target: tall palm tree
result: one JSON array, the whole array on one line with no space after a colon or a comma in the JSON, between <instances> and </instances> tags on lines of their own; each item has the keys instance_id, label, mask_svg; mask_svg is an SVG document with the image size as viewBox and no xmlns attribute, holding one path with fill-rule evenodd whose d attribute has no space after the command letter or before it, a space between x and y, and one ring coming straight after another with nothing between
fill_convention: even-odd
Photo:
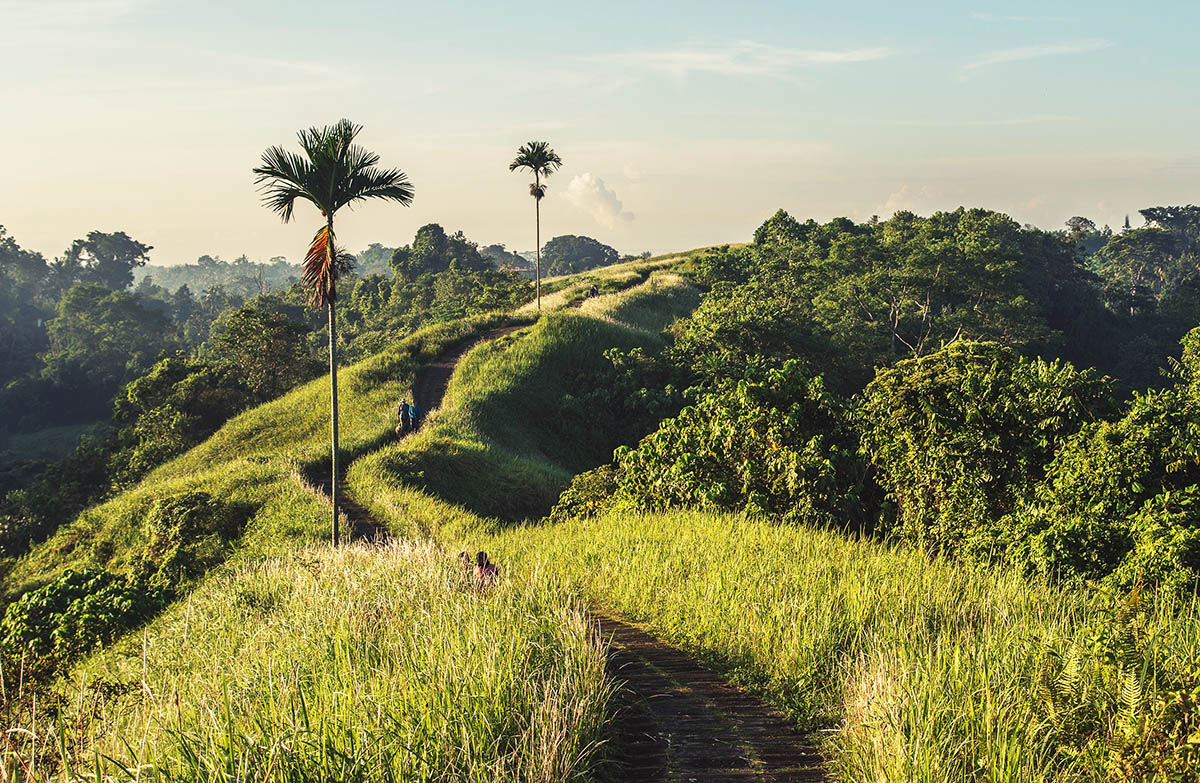
<instances>
[{"instance_id":1,"label":"tall palm tree","mask_svg":"<svg viewBox=\"0 0 1200 783\"><path fill-rule=\"evenodd\" d=\"M331 126L303 130L297 133L302 155L274 146L263 152L261 165L253 170L266 206L279 214L285 223L291 221L297 200L307 201L317 208L325 223L316 233L304 259L302 278L304 284L312 288L311 302L314 309L326 308L328 312L331 397L331 465L332 537L334 545L339 544L338 495L338 420L336 322L337 280L352 268L353 256L340 251L335 241L334 218L338 209L362 200L376 198L395 201L407 206L412 202L414 192L406 174L399 170L378 168L379 156L353 143L362 127L344 119Z\"/></svg>"},{"instance_id":2,"label":"tall palm tree","mask_svg":"<svg viewBox=\"0 0 1200 783\"><path fill-rule=\"evenodd\" d=\"M541 311L540 296L540 202L546 191L546 185L541 181L547 178L562 165L562 161L555 151L545 141L532 141L519 147L517 157L510 165L510 170L527 169L535 175L535 182L530 184L530 194L535 200L536 263L535 272L538 310Z\"/></svg>"}]
</instances>

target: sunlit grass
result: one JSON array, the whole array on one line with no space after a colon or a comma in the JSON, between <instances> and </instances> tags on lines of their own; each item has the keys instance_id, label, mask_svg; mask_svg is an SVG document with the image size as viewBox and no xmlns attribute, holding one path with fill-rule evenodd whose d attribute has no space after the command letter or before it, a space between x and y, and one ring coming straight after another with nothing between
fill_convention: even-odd
<instances>
[{"instance_id":1,"label":"sunlit grass","mask_svg":"<svg viewBox=\"0 0 1200 783\"><path fill-rule=\"evenodd\" d=\"M329 505L298 482L298 477L329 464L329 392L327 376L307 383L278 399L234 417L208 440L155 470L132 489L87 510L14 564L2 583L8 597L49 580L66 569L97 566L125 572L144 545L142 520L157 498L196 489L247 508L249 516L243 540L236 551L247 556L283 551L327 536ZM408 393L417 369L451 343L510 320L507 316L491 315L443 324L420 331L388 350L339 372L341 447L347 458L377 446L392 434L396 401Z\"/></svg>"},{"instance_id":2,"label":"sunlit grass","mask_svg":"<svg viewBox=\"0 0 1200 783\"><path fill-rule=\"evenodd\" d=\"M547 513L573 474L607 460L612 447L603 432L565 429L557 414L576 377L611 366L603 353L610 348L662 348L661 325L696 306L696 290L678 278L655 278L621 293L593 300L637 325L593 316L590 311L549 313L531 327L480 346L465 356L452 378L440 411L432 413L416 435L367 455L350 469L349 482L358 500L373 510L383 503L391 507L379 511L392 521L393 531L404 536L427 531L414 494L405 486L421 488L483 516L510 520L536 518ZM408 517L397 513L403 496L414 509Z\"/></svg>"},{"instance_id":3,"label":"sunlit grass","mask_svg":"<svg viewBox=\"0 0 1200 783\"><path fill-rule=\"evenodd\" d=\"M602 646L572 598L554 583L524 572L479 595L453 559L431 545L393 545L383 548L321 546L222 570L144 631L85 663L57 687L66 707L61 726L39 730L36 750L26 737L15 750L40 757L49 772L64 747L69 770L116 780L390 780L539 781L584 779L602 753L609 686L604 678Z\"/></svg>"}]
</instances>

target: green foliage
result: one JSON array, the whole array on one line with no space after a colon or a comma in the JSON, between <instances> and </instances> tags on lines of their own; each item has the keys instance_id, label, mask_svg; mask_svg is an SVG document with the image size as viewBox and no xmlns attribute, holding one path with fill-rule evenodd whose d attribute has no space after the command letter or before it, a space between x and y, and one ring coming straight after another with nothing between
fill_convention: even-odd
<instances>
[{"instance_id":1,"label":"green foliage","mask_svg":"<svg viewBox=\"0 0 1200 783\"><path fill-rule=\"evenodd\" d=\"M160 313L147 308L135 295L94 284L81 283L69 289L58 304L57 316L47 324L50 349L44 359L43 376L54 383L60 395L71 395L78 415L93 415L97 407L107 407L115 391L150 367L173 342L174 334L169 319Z\"/></svg>"},{"instance_id":2,"label":"green foliage","mask_svg":"<svg viewBox=\"0 0 1200 783\"><path fill-rule=\"evenodd\" d=\"M155 591L100 569L85 569L81 571L68 570L47 585L27 593L8 607L0 624L0 646L7 664L23 665L32 677L44 675L111 641L125 631L142 624L161 607L160 597Z\"/></svg>"},{"instance_id":3,"label":"green foliage","mask_svg":"<svg viewBox=\"0 0 1200 783\"><path fill-rule=\"evenodd\" d=\"M575 475L568 486L562 493L548 515L548 521L552 523L562 523L574 519L589 519L601 515L610 507L619 488L617 468L612 465L604 465Z\"/></svg>"},{"instance_id":4,"label":"green foliage","mask_svg":"<svg viewBox=\"0 0 1200 783\"><path fill-rule=\"evenodd\" d=\"M210 568L223 560L231 541L240 534L248 514L244 510L215 498L205 491L189 490L158 498L149 509L144 522L145 548L135 572L138 578L163 589L172 590L201 576Z\"/></svg>"},{"instance_id":5,"label":"green foliage","mask_svg":"<svg viewBox=\"0 0 1200 783\"><path fill-rule=\"evenodd\" d=\"M452 269L456 271L484 271L493 268L493 264L480 253L476 244L467 240L461 231L448 236L440 224L423 225L417 232L411 245L395 250L389 263L398 280L412 281L426 274L435 274Z\"/></svg>"},{"instance_id":6,"label":"green foliage","mask_svg":"<svg viewBox=\"0 0 1200 783\"><path fill-rule=\"evenodd\" d=\"M734 383L726 382L665 422L636 447L617 450L619 501L645 511L686 508L740 511L750 515L767 514L787 521L821 525L866 523L858 503L863 474L857 462L855 439L846 424L844 408L826 390L821 377L813 377L801 362L793 360L774 370Z\"/></svg>"},{"instance_id":7,"label":"green foliage","mask_svg":"<svg viewBox=\"0 0 1200 783\"><path fill-rule=\"evenodd\" d=\"M581 373L568 383L568 392L559 400L557 419L561 428L569 432L602 432L614 448L619 445L632 443L651 430L663 419L676 414L683 405L679 374L671 364L640 347L625 351L614 348L603 353L609 364L599 369Z\"/></svg>"},{"instance_id":8,"label":"green foliage","mask_svg":"<svg viewBox=\"0 0 1200 783\"><path fill-rule=\"evenodd\" d=\"M841 217L826 224L800 223L781 210L756 231L754 244L747 248L713 251L693 263L692 276L711 290L694 316L680 325L674 355L702 380L737 379L752 365L776 366L788 358L801 356L825 376L832 390L853 394L869 381L876 368L927 354L955 339L994 340L1023 351L1062 350L1072 356L1097 353L1094 325L1102 320L1099 298L1068 239L1019 227L1010 217L992 211L960 209L923 218L903 211L886 221L857 224ZM1074 341L1064 348L1064 333ZM1111 340L1102 349L1112 351Z\"/></svg>"},{"instance_id":9,"label":"green foliage","mask_svg":"<svg viewBox=\"0 0 1200 783\"><path fill-rule=\"evenodd\" d=\"M280 395L300 383L311 379L320 373L321 362L315 357L307 338L310 331L300 307L286 304L276 297L262 296L235 310L227 310L212 324L208 350L214 358L236 372L257 402L264 402Z\"/></svg>"},{"instance_id":10,"label":"green foliage","mask_svg":"<svg viewBox=\"0 0 1200 783\"><path fill-rule=\"evenodd\" d=\"M1195 783L1200 780L1200 670L1179 651L1162 648L1163 638L1171 636L1170 619L1150 610L1145 594L1136 590L1118 598L1104 591L1094 597L1090 621L1072 642L1046 650L1035 682L1036 705L1058 753L1091 759L1097 768L1103 768L1107 779L1124 783Z\"/></svg>"},{"instance_id":11,"label":"green foliage","mask_svg":"<svg viewBox=\"0 0 1200 783\"><path fill-rule=\"evenodd\" d=\"M545 276L579 273L598 267L614 264L619 260L619 253L613 248L589 237L572 235L565 235L555 237L547 241L542 250L542 259Z\"/></svg>"},{"instance_id":12,"label":"green foliage","mask_svg":"<svg viewBox=\"0 0 1200 783\"><path fill-rule=\"evenodd\" d=\"M928 356L905 361L879 373L865 391L856 413L861 424L863 452L877 469L879 481L896 504L896 519L888 531L902 540L925 549L985 558L996 555L1005 537L996 524L1027 498L1062 444L1086 423L1110 412L1109 385L1089 371L1081 372L1064 363L1025 360L1014 350L990 343L958 342Z\"/></svg>"},{"instance_id":13,"label":"green foliage","mask_svg":"<svg viewBox=\"0 0 1200 783\"><path fill-rule=\"evenodd\" d=\"M1103 578L1125 587L1143 583L1191 592L1200 573L1200 401L1184 386L1135 397L1122 419L1088 425L1060 449L1035 497L1015 515L1011 556L1037 570L1066 577Z\"/></svg>"}]
</instances>

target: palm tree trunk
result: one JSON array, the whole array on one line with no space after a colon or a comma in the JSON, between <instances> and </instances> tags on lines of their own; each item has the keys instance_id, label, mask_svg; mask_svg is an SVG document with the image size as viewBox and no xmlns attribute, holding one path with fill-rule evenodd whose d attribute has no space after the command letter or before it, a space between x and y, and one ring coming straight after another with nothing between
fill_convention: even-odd
<instances>
[{"instance_id":1,"label":"palm tree trunk","mask_svg":"<svg viewBox=\"0 0 1200 783\"><path fill-rule=\"evenodd\" d=\"M541 310L540 281L540 196L535 195L535 256L536 258L535 267L537 302L537 308L540 315ZM540 189L540 178L535 170L535 185Z\"/></svg>"},{"instance_id":2,"label":"palm tree trunk","mask_svg":"<svg viewBox=\"0 0 1200 783\"><path fill-rule=\"evenodd\" d=\"M338 501L338 459L339 443L338 420L339 416L338 399L336 342L337 344L335 296L331 296L328 301L329 354L331 393L331 471L330 496L332 507L332 544L338 546L340 539ZM330 241L326 252L332 256L333 248ZM332 218L326 223L332 236ZM334 259L330 258L330 264Z\"/></svg>"}]
</instances>

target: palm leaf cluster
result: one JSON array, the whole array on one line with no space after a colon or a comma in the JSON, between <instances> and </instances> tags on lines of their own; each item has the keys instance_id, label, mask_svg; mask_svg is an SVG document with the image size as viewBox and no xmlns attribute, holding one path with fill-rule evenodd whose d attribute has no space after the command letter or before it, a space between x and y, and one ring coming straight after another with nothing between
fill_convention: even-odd
<instances>
[{"instance_id":1,"label":"palm leaf cluster","mask_svg":"<svg viewBox=\"0 0 1200 783\"><path fill-rule=\"evenodd\" d=\"M525 169L535 174L535 182L530 184L530 193L536 200L540 200L545 195L546 185L540 181L556 171L562 164L562 160L546 141L532 141L518 147L518 156L510 165L510 171Z\"/></svg>"},{"instance_id":2,"label":"palm leaf cluster","mask_svg":"<svg viewBox=\"0 0 1200 783\"><path fill-rule=\"evenodd\" d=\"M336 281L348 268L351 257L337 249L332 223L336 210L363 200L379 198L409 205L413 200L414 190L406 175L398 169L378 167L380 156L353 142L362 127L343 118L334 125L303 130L297 134L302 154L273 145L262 154L261 165L253 170L266 206L280 215L284 222L291 222L297 200L309 201L326 219L326 224L316 234L304 259L303 280L313 289L313 306L321 307L336 297Z\"/></svg>"}]
</instances>

